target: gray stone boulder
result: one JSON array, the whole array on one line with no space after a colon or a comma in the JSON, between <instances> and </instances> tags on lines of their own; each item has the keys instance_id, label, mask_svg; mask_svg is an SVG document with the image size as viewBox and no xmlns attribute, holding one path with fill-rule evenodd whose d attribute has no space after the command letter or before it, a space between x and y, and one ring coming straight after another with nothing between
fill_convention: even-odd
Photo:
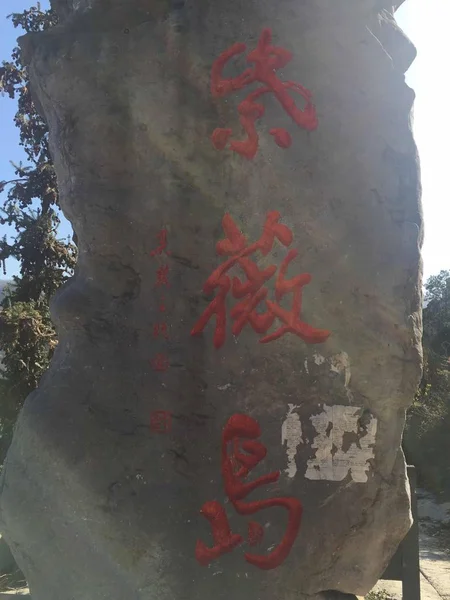
<instances>
[{"instance_id":1,"label":"gray stone boulder","mask_svg":"<svg viewBox=\"0 0 450 600\"><path fill-rule=\"evenodd\" d=\"M0 525L29 583L34 600L141 600L342 598L344 594L364 594L372 588L410 526L408 487L401 444L406 409L413 399L421 369L420 252L422 233L418 163L409 119L414 96L403 77L416 52L394 22L392 0L247 0L169 2L156 0L54 0L62 21L55 29L21 38L37 105L48 122L63 211L72 223L79 243L79 264L74 278L56 295L51 309L60 339L50 370L23 407L2 479Z\"/></svg>"},{"instance_id":2,"label":"gray stone boulder","mask_svg":"<svg viewBox=\"0 0 450 600\"><path fill-rule=\"evenodd\" d=\"M10 573L18 569L16 562L13 556L9 547L4 538L0 534L0 574Z\"/></svg>"}]
</instances>

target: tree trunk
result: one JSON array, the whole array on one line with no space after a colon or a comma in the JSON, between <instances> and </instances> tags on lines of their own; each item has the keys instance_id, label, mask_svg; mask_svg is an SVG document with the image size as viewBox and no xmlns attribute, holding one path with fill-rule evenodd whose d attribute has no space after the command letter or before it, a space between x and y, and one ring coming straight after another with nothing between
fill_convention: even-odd
<instances>
[{"instance_id":1,"label":"tree trunk","mask_svg":"<svg viewBox=\"0 0 450 600\"><path fill-rule=\"evenodd\" d=\"M47 120L63 208L78 237L79 259L76 275L55 297L52 310L60 341L50 369L22 411L3 475L1 506L3 532L28 580L34 600L194 600L294 600L366 593L371 589L410 526L409 498L401 440L406 411L417 386L421 366L420 271L421 219L417 154L409 123L414 95L402 76L415 56L414 48L396 27L390 0L53 0L61 23L47 32L27 35L20 41L29 66L36 103Z\"/></svg>"}]
</instances>

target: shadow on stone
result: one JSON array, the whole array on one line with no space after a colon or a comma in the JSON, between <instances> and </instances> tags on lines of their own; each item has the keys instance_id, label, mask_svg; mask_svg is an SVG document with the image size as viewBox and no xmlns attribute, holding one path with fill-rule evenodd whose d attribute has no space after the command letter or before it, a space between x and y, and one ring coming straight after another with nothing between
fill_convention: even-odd
<instances>
[{"instance_id":1,"label":"shadow on stone","mask_svg":"<svg viewBox=\"0 0 450 600\"><path fill-rule=\"evenodd\" d=\"M27 585L25 577L19 568L6 542L0 534L0 599L12 595L27 595L29 598L28 591L25 589Z\"/></svg>"}]
</instances>

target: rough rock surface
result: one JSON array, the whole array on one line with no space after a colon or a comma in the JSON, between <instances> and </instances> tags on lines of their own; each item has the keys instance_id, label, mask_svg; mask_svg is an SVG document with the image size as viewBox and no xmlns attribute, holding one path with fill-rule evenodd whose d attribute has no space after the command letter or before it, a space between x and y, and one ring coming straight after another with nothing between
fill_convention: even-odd
<instances>
[{"instance_id":1,"label":"rough rock surface","mask_svg":"<svg viewBox=\"0 0 450 600\"><path fill-rule=\"evenodd\" d=\"M76 277L55 296L52 311L61 339L51 368L22 411L3 475L1 495L1 528L29 582L33 600L186 600L195 598L281 600L366 593L374 585L411 523L404 460L400 447L405 411L412 399L420 373L420 267L421 215L417 157L409 123L414 95L402 76L416 51L395 25L392 0L190 0L53 0L62 22L51 31L27 36L20 41L30 66L35 99L47 119L64 212L73 224L80 248ZM302 318L308 323L333 332L325 343L310 346L291 333L264 345L249 324L236 339L228 332L224 346L213 347L214 318L197 338L189 332L211 300L200 291L210 273L226 258L216 255L215 243L223 237L221 221L227 211L251 242L260 237L266 214L274 209L292 231L299 256L290 264L288 277L308 271L313 280L304 290ZM199 510L206 501L218 500L226 509L232 530L245 535L248 519L235 513L226 498L221 473L221 434L226 421L237 412L258 420L268 455L249 478L280 469L280 482L260 487L245 501L281 496L302 500L304 512L300 531L286 560L276 569L262 570L244 561L245 544L202 567L194 558L197 539L212 547L211 527ZM272 27L274 44L293 52L293 59L278 75L302 84L312 92L319 120L318 129L309 133L295 126L273 97L264 98L265 116L257 123L261 143L254 161L212 146L210 136L215 127L229 127L240 135L237 107L244 91L213 100L209 85L211 65L223 50L240 41L253 50L264 27ZM265 537L257 553L265 554L283 538L287 527L286 509L268 508L252 516L264 526ZM164 435L150 428L151 413L160 410L172 412L172 429ZM286 127L294 139L290 149L278 148L268 130L272 127ZM162 228L167 230L169 255L151 256ZM160 322L163 290L169 341L153 335ZM280 264L287 251L278 244L261 265ZM158 267L168 265L170 288L155 287ZM155 371L154 358L165 352L170 364L168 371ZM241 73L246 61L242 57L226 68L231 76Z\"/></svg>"}]
</instances>

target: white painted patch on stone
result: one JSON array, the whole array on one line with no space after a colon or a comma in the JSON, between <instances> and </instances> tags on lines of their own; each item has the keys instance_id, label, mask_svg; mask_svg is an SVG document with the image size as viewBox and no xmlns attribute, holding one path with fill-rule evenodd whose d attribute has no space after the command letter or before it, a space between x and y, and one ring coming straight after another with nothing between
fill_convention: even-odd
<instances>
[{"instance_id":1,"label":"white painted patch on stone","mask_svg":"<svg viewBox=\"0 0 450 600\"><path fill-rule=\"evenodd\" d=\"M231 383L227 383L227 384L220 386L219 386L216 388L220 391L224 391L230 388L231 387Z\"/></svg>"},{"instance_id":2,"label":"white painted patch on stone","mask_svg":"<svg viewBox=\"0 0 450 600\"><path fill-rule=\"evenodd\" d=\"M320 365L324 363L326 359L321 355L317 353L313 355L314 361L316 365Z\"/></svg>"},{"instance_id":3,"label":"white painted patch on stone","mask_svg":"<svg viewBox=\"0 0 450 600\"><path fill-rule=\"evenodd\" d=\"M323 412L317 415L312 415L310 419L318 435L314 437L312 448L317 449L314 457L308 461L305 477L312 480L342 481L346 478L349 472L353 481L360 483L367 482L370 465L367 461L374 457L374 447L377 428L377 419L372 417L365 432L361 433L358 427L358 420L364 409L357 407L339 405L329 406L325 404ZM358 435L360 448L354 441L345 453L342 449L345 433L354 433Z\"/></svg>"},{"instance_id":4,"label":"white painted patch on stone","mask_svg":"<svg viewBox=\"0 0 450 600\"><path fill-rule=\"evenodd\" d=\"M288 465L284 472L292 479L297 473L297 468L295 459L297 451L297 447L303 442L301 421L299 415L293 411L299 407L293 404L288 404L289 409L285 420L282 425L282 445L286 445L287 461Z\"/></svg>"},{"instance_id":5,"label":"white painted patch on stone","mask_svg":"<svg viewBox=\"0 0 450 600\"><path fill-rule=\"evenodd\" d=\"M330 358L330 370L339 374L344 373L345 381L344 379L344 384L347 389L349 385L351 377L350 360L348 354L343 351L338 354L334 355Z\"/></svg>"},{"instance_id":6,"label":"white painted patch on stone","mask_svg":"<svg viewBox=\"0 0 450 600\"><path fill-rule=\"evenodd\" d=\"M304 363L304 367L305 369L307 374L309 374L309 372L307 359L306 357Z\"/></svg>"}]
</instances>

